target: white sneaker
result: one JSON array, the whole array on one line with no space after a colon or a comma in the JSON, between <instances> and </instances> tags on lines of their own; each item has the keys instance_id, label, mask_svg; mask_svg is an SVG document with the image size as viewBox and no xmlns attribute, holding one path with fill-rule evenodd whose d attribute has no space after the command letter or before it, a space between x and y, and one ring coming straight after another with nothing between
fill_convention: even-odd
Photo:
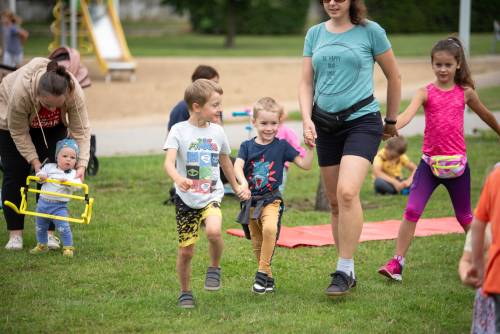
<instances>
[{"instance_id":1,"label":"white sneaker","mask_svg":"<svg viewBox=\"0 0 500 334\"><path fill-rule=\"evenodd\" d=\"M52 250L56 250L60 249L60 242L59 238L54 235L49 234L48 237L48 242L47 244L49 249Z\"/></svg>"},{"instance_id":2,"label":"white sneaker","mask_svg":"<svg viewBox=\"0 0 500 334\"><path fill-rule=\"evenodd\" d=\"M5 249L10 250L22 250L23 246L23 240L22 236L20 236L16 235L16 236L11 237L5 247Z\"/></svg>"}]
</instances>

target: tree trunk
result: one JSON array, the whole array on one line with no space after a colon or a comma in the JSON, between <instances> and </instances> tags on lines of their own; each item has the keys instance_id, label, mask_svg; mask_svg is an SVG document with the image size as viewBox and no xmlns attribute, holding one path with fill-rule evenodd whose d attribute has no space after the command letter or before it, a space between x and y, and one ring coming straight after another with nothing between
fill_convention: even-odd
<instances>
[{"instance_id":1,"label":"tree trunk","mask_svg":"<svg viewBox=\"0 0 500 334\"><path fill-rule=\"evenodd\" d=\"M330 211L330 205L327 197L325 193L324 186L320 176L316 194L315 209L317 211Z\"/></svg>"},{"instance_id":2,"label":"tree trunk","mask_svg":"<svg viewBox=\"0 0 500 334\"><path fill-rule=\"evenodd\" d=\"M236 7L235 0L228 0L227 3L227 19L226 34L226 38L224 46L227 48L233 48L235 43L236 29Z\"/></svg>"}]
</instances>

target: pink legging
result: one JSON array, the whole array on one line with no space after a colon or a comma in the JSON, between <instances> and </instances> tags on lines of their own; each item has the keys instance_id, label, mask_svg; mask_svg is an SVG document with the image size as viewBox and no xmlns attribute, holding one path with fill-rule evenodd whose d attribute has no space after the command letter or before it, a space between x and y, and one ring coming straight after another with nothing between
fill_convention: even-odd
<instances>
[{"instance_id":1,"label":"pink legging","mask_svg":"<svg viewBox=\"0 0 500 334\"><path fill-rule=\"evenodd\" d=\"M404 214L405 219L412 222L417 222L422 214L429 199L436 188L441 184L445 186L450 196L454 209L457 220L463 227L471 223L473 218L471 209L470 192L470 171L468 163L463 174L459 177L447 179L442 179L434 176L428 164L421 160L413 179L407 204Z\"/></svg>"}]
</instances>

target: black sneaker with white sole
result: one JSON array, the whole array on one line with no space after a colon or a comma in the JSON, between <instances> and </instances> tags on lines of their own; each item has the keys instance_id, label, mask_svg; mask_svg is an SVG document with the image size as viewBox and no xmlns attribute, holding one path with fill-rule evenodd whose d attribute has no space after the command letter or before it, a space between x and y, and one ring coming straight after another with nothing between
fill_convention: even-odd
<instances>
[{"instance_id":1,"label":"black sneaker with white sole","mask_svg":"<svg viewBox=\"0 0 500 334\"><path fill-rule=\"evenodd\" d=\"M267 293L271 293L275 291L275 283L274 278L270 277L268 277L266 283L266 287L265 292Z\"/></svg>"},{"instance_id":2,"label":"black sneaker with white sole","mask_svg":"<svg viewBox=\"0 0 500 334\"><path fill-rule=\"evenodd\" d=\"M356 285L356 280L352 276L338 270L331 274L332 280L329 286L325 292L328 296L339 296L347 294L352 287L353 289Z\"/></svg>"},{"instance_id":3,"label":"black sneaker with white sole","mask_svg":"<svg viewBox=\"0 0 500 334\"><path fill-rule=\"evenodd\" d=\"M260 294L264 294L266 291L268 277L267 273L259 272L259 270L256 274L254 283L252 287L252 291L255 293Z\"/></svg>"}]
</instances>

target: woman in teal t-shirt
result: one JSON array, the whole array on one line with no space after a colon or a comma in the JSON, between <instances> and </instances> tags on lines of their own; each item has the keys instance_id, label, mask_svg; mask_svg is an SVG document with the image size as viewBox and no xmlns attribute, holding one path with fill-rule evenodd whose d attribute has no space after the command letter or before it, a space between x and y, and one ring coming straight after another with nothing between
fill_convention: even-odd
<instances>
[{"instance_id":1,"label":"woman in teal t-shirt","mask_svg":"<svg viewBox=\"0 0 500 334\"><path fill-rule=\"evenodd\" d=\"M331 207L332 232L339 255L336 271L331 274L332 280L325 293L330 296L344 295L357 284L354 269L354 255L362 229L363 215L359 193L382 138L386 139L397 134L395 126L401 95L401 85L398 67L389 41L384 30L376 23L366 19L367 10L362 0L322 0L323 6L330 19L310 28L305 38L303 57L302 75L299 90L299 101L303 120L304 140L306 145L316 145L322 178ZM387 80L387 113L384 126L380 115L378 102L373 98L373 68L375 61L379 64Z\"/></svg>"}]
</instances>

